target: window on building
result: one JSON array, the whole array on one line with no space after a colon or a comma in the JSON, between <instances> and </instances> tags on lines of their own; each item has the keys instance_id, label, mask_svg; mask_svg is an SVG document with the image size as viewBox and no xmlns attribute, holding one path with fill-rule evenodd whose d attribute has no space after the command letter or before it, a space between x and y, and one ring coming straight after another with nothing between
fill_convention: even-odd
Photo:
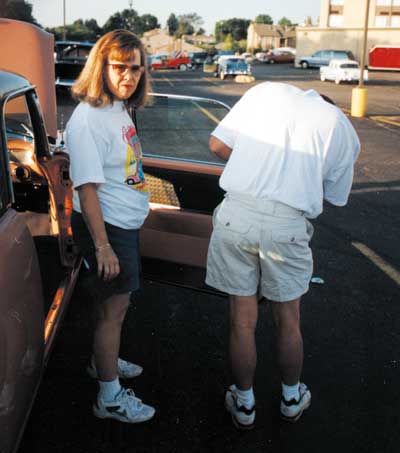
<instances>
[{"instance_id":1,"label":"window on building","mask_svg":"<svg viewBox=\"0 0 400 453\"><path fill-rule=\"evenodd\" d=\"M391 6L392 0L376 0L376 5L379 6Z\"/></svg>"},{"instance_id":2,"label":"window on building","mask_svg":"<svg viewBox=\"0 0 400 453\"><path fill-rule=\"evenodd\" d=\"M336 14L332 14L330 15L329 16L329 20L328 25L331 27L338 27L343 26L343 15Z\"/></svg>"},{"instance_id":3,"label":"window on building","mask_svg":"<svg viewBox=\"0 0 400 453\"><path fill-rule=\"evenodd\" d=\"M340 5L344 5L344 0L330 0L330 5L333 6Z\"/></svg>"},{"instance_id":4,"label":"window on building","mask_svg":"<svg viewBox=\"0 0 400 453\"><path fill-rule=\"evenodd\" d=\"M391 16L391 26L394 27L400 27L400 15L396 15L398 14Z\"/></svg>"},{"instance_id":5,"label":"window on building","mask_svg":"<svg viewBox=\"0 0 400 453\"><path fill-rule=\"evenodd\" d=\"M388 16L385 15L375 16L375 26L378 27L387 27L388 25Z\"/></svg>"}]
</instances>

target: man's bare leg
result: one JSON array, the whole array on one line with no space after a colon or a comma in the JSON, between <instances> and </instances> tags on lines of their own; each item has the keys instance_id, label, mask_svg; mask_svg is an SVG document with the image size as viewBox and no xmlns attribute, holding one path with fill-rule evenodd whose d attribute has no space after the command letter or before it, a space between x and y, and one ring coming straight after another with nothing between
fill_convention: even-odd
<instances>
[{"instance_id":1,"label":"man's bare leg","mask_svg":"<svg viewBox=\"0 0 400 453\"><path fill-rule=\"evenodd\" d=\"M252 388L256 366L257 356L255 338L255 333L258 315L258 303L256 294L251 296L230 296L230 339L229 344L231 365L235 383L238 389L245 390Z\"/></svg>"},{"instance_id":2,"label":"man's bare leg","mask_svg":"<svg viewBox=\"0 0 400 453\"><path fill-rule=\"evenodd\" d=\"M303 341L300 326L300 298L287 302L272 302L272 309L277 330L277 349L278 361L283 383L290 386L298 383L301 375L303 363Z\"/></svg>"},{"instance_id":3,"label":"man's bare leg","mask_svg":"<svg viewBox=\"0 0 400 453\"><path fill-rule=\"evenodd\" d=\"M129 305L130 294L113 295L98 307L96 325L94 335L94 355L97 372L100 381L113 381L117 376L117 363L119 352L121 331L123 322Z\"/></svg>"}]
</instances>

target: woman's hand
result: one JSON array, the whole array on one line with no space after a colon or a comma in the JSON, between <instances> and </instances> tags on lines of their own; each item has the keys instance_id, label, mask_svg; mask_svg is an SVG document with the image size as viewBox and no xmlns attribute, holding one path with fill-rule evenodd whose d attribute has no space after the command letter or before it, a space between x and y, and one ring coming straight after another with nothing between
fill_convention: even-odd
<instances>
[{"instance_id":1,"label":"woman's hand","mask_svg":"<svg viewBox=\"0 0 400 453\"><path fill-rule=\"evenodd\" d=\"M119 261L110 244L105 245L96 248L96 255L98 267L98 276L105 281L110 281L114 279L120 272Z\"/></svg>"}]
</instances>

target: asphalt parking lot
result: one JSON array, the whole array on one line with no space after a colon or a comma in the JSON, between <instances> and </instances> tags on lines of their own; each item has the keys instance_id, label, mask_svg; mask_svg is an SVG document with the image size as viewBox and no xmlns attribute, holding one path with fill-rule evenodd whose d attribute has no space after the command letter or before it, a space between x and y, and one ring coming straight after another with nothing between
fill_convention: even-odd
<instances>
[{"instance_id":1,"label":"asphalt parking lot","mask_svg":"<svg viewBox=\"0 0 400 453\"><path fill-rule=\"evenodd\" d=\"M257 402L257 425L251 433L237 433L223 409L224 390L231 382L226 358L227 342L227 300L222 297L206 295L149 281L145 281L143 297L131 306L124 330L121 356L141 364L145 370L143 375L130 383L139 396L157 408L155 419L143 425L131 426L97 420L91 415L91 402L96 393L96 386L85 374L86 361L90 353L90 308L84 286L79 285L46 371L19 453L36 452L232 452L327 453L340 451L355 453L398 453L400 443L400 394L398 387L400 372L400 145L400 114L399 73L370 73L368 118L352 119L362 144L362 151L356 166L353 189L348 206L344 208L329 208L314 222L315 232L312 245L315 263L314 275L322 278L325 284L313 286L302 302L302 326L304 337L305 359L303 376L313 395L312 405L296 425L288 425L279 420L278 413L280 383L274 356L274 329L268 304L261 303L257 339L259 351L255 387ZM219 99L232 105L249 86L229 80L221 81L200 72L161 71L153 74L153 91L195 95ZM351 86L319 82L317 71L302 71L283 65L270 67L260 65L253 68L257 83L262 80L281 81L324 92L346 111L350 108ZM60 97L59 110L66 121L73 106L65 97Z\"/></svg>"}]
</instances>

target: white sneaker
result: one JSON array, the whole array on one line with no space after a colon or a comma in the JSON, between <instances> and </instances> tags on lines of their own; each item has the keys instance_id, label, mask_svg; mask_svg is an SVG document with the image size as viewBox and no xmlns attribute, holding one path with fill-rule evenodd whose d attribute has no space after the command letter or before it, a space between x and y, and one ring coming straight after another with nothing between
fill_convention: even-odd
<instances>
[{"instance_id":1,"label":"white sneaker","mask_svg":"<svg viewBox=\"0 0 400 453\"><path fill-rule=\"evenodd\" d=\"M225 395L225 406L227 410L231 415L233 423L236 428L243 430L249 430L254 428L255 414L255 405L251 409L247 409L243 404L239 406L235 389L237 388L232 384L227 391Z\"/></svg>"},{"instance_id":2,"label":"white sneaker","mask_svg":"<svg viewBox=\"0 0 400 453\"><path fill-rule=\"evenodd\" d=\"M292 422L296 422L301 416L304 410L305 410L310 406L311 402L311 393L307 387L304 383L300 383L299 388L300 397L298 401L293 398L289 401L286 401L282 395L282 397L280 406L281 418L287 421Z\"/></svg>"},{"instance_id":3,"label":"white sneaker","mask_svg":"<svg viewBox=\"0 0 400 453\"><path fill-rule=\"evenodd\" d=\"M143 368L136 364L126 361L122 359L118 358L117 369L118 377L124 379L128 379L133 378L139 376L143 372ZM94 379L98 379L98 375L97 370L95 366L91 360L87 368L87 374Z\"/></svg>"},{"instance_id":4,"label":"white sneaker","mask_svg":"<svg viewBox=\"0 0 400 453\"><path fill-rule=\"evenodd\" d=\"M143 404L141 400L136 397L132 389L121 388L120 392L115 396L114 400L107 402L98 397L96 402L93 406L93 412L96 417L104 419L105 418L111 418L128 423L140 423L151 419L155 413L155 409L149 405Z\"/></svg>"}]
</instances>

